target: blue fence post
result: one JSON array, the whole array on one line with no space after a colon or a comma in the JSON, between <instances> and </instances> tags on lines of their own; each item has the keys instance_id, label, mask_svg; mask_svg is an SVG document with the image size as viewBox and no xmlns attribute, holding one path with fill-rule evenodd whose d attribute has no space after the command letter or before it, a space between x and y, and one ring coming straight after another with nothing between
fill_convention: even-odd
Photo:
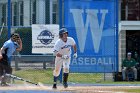
<instances>
[{"instance_id":1,"label":"blue fence post","mask_svg":"<svg viewBox=\"0 0 140 93\"><path fill-rule=\"evenodd\" d=\"M119 33L118 35L119 31L119 28L118 30L119 21L118 23L119 19L119 14L118 16L119 12L118 14L119 10L118 12L119 5L119 1L117 0L115 0L115 14L116 12L115 16L116 18L115 22L116 20L115 25L115 34L116 32L115 40L115 44L116 50L115 51L116 55L116 59L114 60L117 60L113 62L115 62L113 66L114 68L114 82L116 79L116 74L118 74L119 70L119 55L118 57L119 53L118 54L119 44L118 42L119 38Z\"/></svg>"},{"instance_id":2,"label":"blue fence post","mask_svg":"<svg viewBox=\"0 0 140 93\"><path fill-rule=\"evenodd\" d=\"M119 18L118 13L118 8L119 2L120 1L116 0L116 64L117 62L116 67L118 67L116 69L117 73L119 69L118 68L119 67L118 63L119 65L118 61L119 63L118 56L118 47L119 45L118 40L119 40L118 36L119 30L118 32L119 28L118 30L118 23L119 25L118 20L119 22L118 16Z\"/></svg>"},{"instance_id":3,"label":"blue fence post","mask_svg":"<svg viewBox=\"0 0 140 93\"><path fill-rule=\"evenodd\" d=\"M10 38L11 34L11 0L8 0L8 22L7 20L8 28L8 38Z\"/></svg>"},{"instance_id":4,"label":"blue fence post","mask_svg":"<svg viewBox=\"0 0 140 93\"><path fill-rule=\"evenodd\" d=\"M61 29L62 27L62 0L59 0L59 25ZM62 83L62 80L63 70L62 68L59 76L60 83Z\"/></svg>"}]
</instances>

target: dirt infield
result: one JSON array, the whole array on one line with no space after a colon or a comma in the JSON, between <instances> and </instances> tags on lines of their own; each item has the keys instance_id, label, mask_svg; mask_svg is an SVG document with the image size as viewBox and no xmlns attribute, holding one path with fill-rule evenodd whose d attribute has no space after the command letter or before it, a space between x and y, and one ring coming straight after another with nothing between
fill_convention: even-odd
<instances>
[{"instance_id":1,"label":"dirt infield","mask_svg":"<svg viewBox=\"0 0 140 93\"><path fill-rule=\"evenodd\" d=\"M127 93L127 91L125 90L130 89L140 89L140 86L69 86L69 87L65 89L65 88L62 87L64 86L58 86L58 89L54 90L53 88L52 90L52 86L45 86L47 85L43 86L44 85L38 86L26 86L20 85L16 86L18 85L14 85L12 86L4 87L0 87L0 89L0 93L21 93L21 91L25 91L22 93L35 93L36 90L37 91L41 91L41 90L45 92L36 92L37 93ZM6 92L7 91L15 91L13 92ZM128 92L131 93L136 93L134 92ZM19 91L20 89L20 92L15 92L18 91ZM1 91L5 91L3 92L1 92ZM26 92L27 91L29 92Z\"/></svg>"}]
</instances>

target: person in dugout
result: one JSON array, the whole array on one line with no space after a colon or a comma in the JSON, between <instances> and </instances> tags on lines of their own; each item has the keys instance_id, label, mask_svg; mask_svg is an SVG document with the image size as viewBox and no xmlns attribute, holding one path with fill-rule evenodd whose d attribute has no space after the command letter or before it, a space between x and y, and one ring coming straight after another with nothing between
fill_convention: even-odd
<instances>
[{"instance_id":1,"label":"person in dugout","mask_svg":"<svg viewBox=\"0 0 140 93\"><path fill-rule=\"evenodd\" d=\"M128 73L128 71L132 70L134 73L134 79L137 80L137 69L135 67L137 63L138 62L134 61L136 60L131 57L132 53L130 52L127 53L127 58L123 60L122 65L122 76L124 81L128 80L127 79L126 76Z\"/></svg>"}]
</instances>

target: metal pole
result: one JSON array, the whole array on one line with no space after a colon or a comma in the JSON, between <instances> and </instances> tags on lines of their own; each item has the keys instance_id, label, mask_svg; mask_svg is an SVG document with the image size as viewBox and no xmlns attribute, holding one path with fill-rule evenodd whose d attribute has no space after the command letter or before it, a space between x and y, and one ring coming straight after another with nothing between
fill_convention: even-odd
<instances>
[{"instance_id":1,"label":"metal pole","mask_svg":"<svg viewBox=\"0 0 140 93\"><path fill-rule=\"evenodd\" d=\"M118 13L118 7L119 3L118 5L119 1L117 0L116 1L116 65L117 69L116 67L117 73L119 69L118 70L119 65L118 56L119 52L118 54L118 48L119 44L118 41L119 39L118 32L119 34L118 27L119 22L117 21L119 21L118 16L119 18Z\"/></svg>"},{"instance_id":2,"label":"metal pole","mask_svg":"<svg viewBox=\"0 0 140 93\"><path fill-rule=\"evenodd\" d=\"M59 0L59 24L61 30L62 27L62 0ZM61 72L63 72L62 68L59 76L60 83L62 83L62 80L63 76L62 78L63 73Z\"/></svg>"},{"instance_id":3,"label":"metal pole","mask_svg":"<svg viewBox=\"0 0 140 93\"><path fill-rule=\"evenodd\" d=\"M59 24L61 30L62 27L62 0L59 0Z\"/></svg>"},{"instance_id":4,"label":"metal pole","mask_svg":"<svg viewBox=\"0 0 140 93\"><path fill-rule=\"evenodd\" d=\"M8 18L7 22L8 26L8 38L10 38L11 34L11 0L8 0Z\"/></svg>"}]
</instances>

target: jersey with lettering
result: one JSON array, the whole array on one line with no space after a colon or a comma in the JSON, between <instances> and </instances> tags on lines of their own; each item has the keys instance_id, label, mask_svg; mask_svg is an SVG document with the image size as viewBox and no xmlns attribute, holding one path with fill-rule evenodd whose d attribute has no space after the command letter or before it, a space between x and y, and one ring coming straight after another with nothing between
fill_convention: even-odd
<instances>
[{"instance_id":1,"label":"jersey with lettering","mask_svg":"<svg viewBox=\"0 0 140 93\"><path fill-rule=\"evenodd\" d=\"M54 52L57 52L63 55L67 55L70 56L71 54L71 47L75 45L75 40L73 38L69 37L67 37L67 41L65 43L62 39L58 39L55 44L54 48Z\"/></svg>"}]
</instances>

